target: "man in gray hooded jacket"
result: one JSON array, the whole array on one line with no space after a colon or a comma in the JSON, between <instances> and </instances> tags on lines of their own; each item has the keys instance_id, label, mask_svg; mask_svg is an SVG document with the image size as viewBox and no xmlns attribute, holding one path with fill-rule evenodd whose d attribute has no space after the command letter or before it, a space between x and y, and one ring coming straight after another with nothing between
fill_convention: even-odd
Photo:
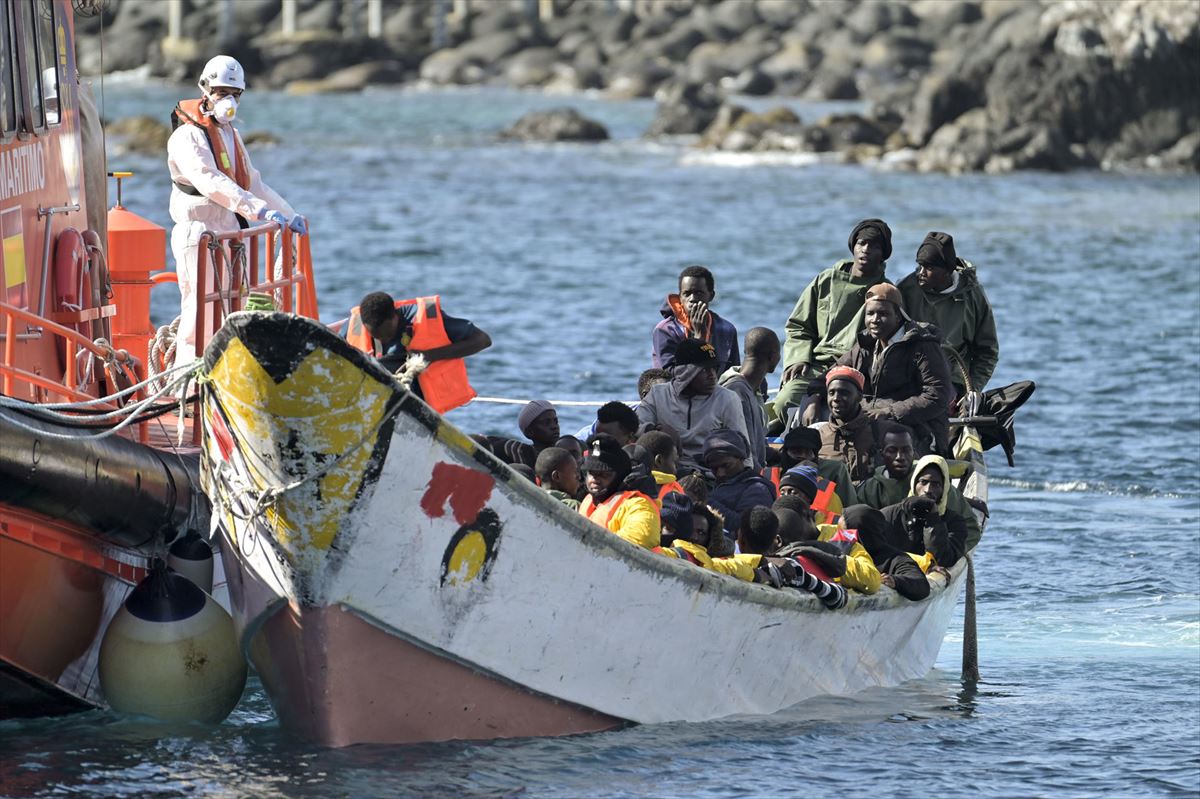
<instances>
[{"instance_id":1,"label":"man in gray hooded jacket","mask_svg":"<svg viewBox=\"0 0 1200 799\"><path fill-rule=\"evenodd\" d=\"M677 474L696 472L702 460L704 441L712 431L723 428L735 430L748 440L747 431L740 400L735 393L717 385L718 358L711 344L694 339L685 339L677 346L671 382L654 385L638 407L637 414L641 424L662 424L679 433L681 455Z\"/></svg>"}]
</instances>

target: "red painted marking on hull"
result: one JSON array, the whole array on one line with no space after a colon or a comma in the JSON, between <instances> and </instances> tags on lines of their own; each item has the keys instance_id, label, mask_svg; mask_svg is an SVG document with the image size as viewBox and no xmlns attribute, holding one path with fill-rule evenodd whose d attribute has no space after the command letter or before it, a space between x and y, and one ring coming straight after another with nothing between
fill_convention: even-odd
<instances>
[{"instance_id":1,"label":"red painted marking on hull","mask_svg":"<svg viewBox=\"0 0 1200 799\"><path fill-rule=\"evenodd\" d=\"M411 743L460 739L469 740L574 734L606 730L625 724L621 719L532 692L441 656L392 635L342 607L307 609L282 607L263 624L251 644L250 654L285 729L299 736L331 747L360 743Z\"/></svg>"},{"instance_id":2,"label":"red painted marking on hull","mask_svg":"<svg viewBox=\"0 0 1200 799\"><path fill-rule=\"evenodd\" d=\"M448 499L455 520L462 525L476 519L490 497L494 484L494 479L486 473L440 461L434 466L431 478L420 504L424 513L431 518L441 518L445 513L445 506Z\"/></svg>"}]
</instances>

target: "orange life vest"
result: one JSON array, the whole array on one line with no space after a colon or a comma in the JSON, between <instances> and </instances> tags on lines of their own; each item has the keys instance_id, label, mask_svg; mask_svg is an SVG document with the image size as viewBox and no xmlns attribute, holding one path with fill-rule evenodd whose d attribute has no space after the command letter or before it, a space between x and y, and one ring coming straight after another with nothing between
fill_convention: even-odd
<instances>
[{"instance_id":1,"label":"orange life vest","mask_svg":"<svg viewBox=\"0 0 1200 799\"><path fill-rule=\"evenodd\" d=\"M776 496L781 496L780 491L780 483L783 470L779 467L770 467L765 470L767 479L774 485Z\"/></svg>"},{"instance_id":2,"label":"orange life vest","mask_svg":"<svg viewBox=\"0 0 1200 799\"><path fill-rule=\"evenodd\" d=\"M469 383L464 358L430 361L427 367L417 378L425 402L439 414L466 404L477 395ZM415 306L411 337L405 347L416 352L422 352L451 344L445 329L438 295L395 301L395 308ZM363 325L359 305L352 308L347 325L346 340L357 349L376 356L374 339Z\"/></svg>"},{"instance_id":3,"label":"orange life vest","mask_svg":"<svg viewBox=\"0 0 1200 799\"><path fill-rule=\"evenodd\" d=\"M637 491L626 491L615 493L597 507L590 494L582 500L579 510L581 514L608 530L608 524L619 507L627 500L636 496L643 495ZM602 521L593 517L593 513L601 510L606 510Z\"/></svg>"},{"instance_id":4,"label":"orange life vest","mask_svg":"<svg viewBox=\"0 0 1200 799\"><path fill-rule=\"evenodd\" d=\"M842 508L840 498L836 494L837 483L819 476L817 494L810 506L816 513L818 524L837 524L840 519L840 512Z\"/></svg>"},{"instance_id":5,"label":"orange life vest","mask_svg":"<svg viewBox=\"0 0 1200 799\"><path fill-rule=\"evenodd\" d=\"M679 493L683 494L687 492L677 480L661 485L657 497L658 503L661 508L661 502L667 493Z\"/></svg>"},{"instance_id":6,"label":"orange life vest","mask_svg":"<svg viewBox=\"0 0 1200 799\"><path fill-rule=\"evenodd\" d=\"M204 114L201 108L202 99L180 100L172 114L172 121L176 128L181 124L191 124L204 129L218 169L237 183L243 190L250 190L250 176L249 161L239 137L233 131L234 153L231 157L221 131L221 125L211 116Z\"/></svg>"}]
</instances>

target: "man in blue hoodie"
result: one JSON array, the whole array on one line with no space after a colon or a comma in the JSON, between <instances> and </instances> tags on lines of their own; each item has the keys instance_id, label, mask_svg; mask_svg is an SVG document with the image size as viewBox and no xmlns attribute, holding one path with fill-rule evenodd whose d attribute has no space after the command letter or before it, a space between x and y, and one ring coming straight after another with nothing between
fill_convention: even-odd
<instances>
[{"instance_id":1,"label":"man in blue hoodie","mask_svg":"<svg viewBox=\"0 0 1200 799\"><path fill-rule=\"evenodd\" d=\"M709 494L708 503L724 516L724 526L727 536L736 538L741 523L742 515L758 505L770 507L775 500L775 490L770 481L758 474L747 465L748 454L748 443L744 435L738 431L729 429L718 429L710 433L704 441L703 460L716 479L716 484Z\"/></svg>"},{"instance_id":2,"label":"man in blue hoodie","mask_svg":"<svg viewBox=\"0 0 1200 799\"><path fill-rule=\"evenodd\" d=\"M663 318L652 331L653 367L671 370L675 364L675 353L679 343L687 339L695 339L712 345L717 355L719 376L731 367L739 366L741 362L736 327L708 308L716 296L714 276L705 266L691 265L682 270L679 277L678 294L670 294L660 309Z\"/></svg>"}]
</instances>

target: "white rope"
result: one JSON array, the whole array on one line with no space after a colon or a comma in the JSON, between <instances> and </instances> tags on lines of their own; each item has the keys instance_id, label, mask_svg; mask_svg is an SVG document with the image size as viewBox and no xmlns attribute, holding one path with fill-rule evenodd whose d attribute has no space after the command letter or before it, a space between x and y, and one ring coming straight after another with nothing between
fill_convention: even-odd
<instances>
[{"instance_id":1,"label":"white rope","mask_svg":"<svg viewBox=\"0 0 1200 799\"><path fill-rule=\"evenodd\" d=\"M171 363L174 359L177 343L177 332L181 317L177 317L168 325L159 326L150 342L147 369L148 373L152 379L159 378L168 372L159 365ZM161 388L166 378L162 378L157 387Z\"/></svg>"},{"instance_id":2,"label":"white rope","mask_svg":"<svg viewBox=\"0 0 1200 799\"><path fill-rule=\"evenodd\" d=\"M99 433L86 432L72 433L62 433L51 431L28 425L16 418L10 417L9 421L16 426L42 437L57 440L102 439L116 434L137 421L141 412L166 394L173 392L190 381L194 372L200 369L200 361L187 365L189 371L173 381L162 390L133 405L128 407L128 416L118 424ZM19 408L23 406L27 408L28 404L17 405L6 401L0 404L7 407ZM79 416L68 416L72 422L79 422Z\"/></svg>"},{"instance_id":3,"label":"white rope","mask_svg":"<svg viewBox=\"0 0 1200 799\"><path fill-rule=\"evenodd\" d=\"M555 406L574 407L600 407L612 400L597 401L587 400L583 401L569 400L547 400ZM476 396L472 402L518 405L526 405L532 399L519 399L496 397L484 397ZM626 404L632 405L638 402L634 400L620 400Z\"/></svg>"},{"instance_id":4,"label":"white rope","mask_svg":"<svg viewBox=\"0 0 1200 799\"><path fill-rule=\"evenodd\" d=\"M37 403L36 407L48 413L52 413L57 409L66 410L83 409L109 403L149 386L154 378L148 379L113 394L91 400L66 403ZM175 375L183 371L190 371L198 368L200 361L175 366L161 373L162 376ZM30 407L31 403L19 401L6 397L0 396L0 406L6 406L20 409ZM113 413L128 413L128 407ZM72 420L79 417L72 416Z\"/></svg>"}]
</instances>

